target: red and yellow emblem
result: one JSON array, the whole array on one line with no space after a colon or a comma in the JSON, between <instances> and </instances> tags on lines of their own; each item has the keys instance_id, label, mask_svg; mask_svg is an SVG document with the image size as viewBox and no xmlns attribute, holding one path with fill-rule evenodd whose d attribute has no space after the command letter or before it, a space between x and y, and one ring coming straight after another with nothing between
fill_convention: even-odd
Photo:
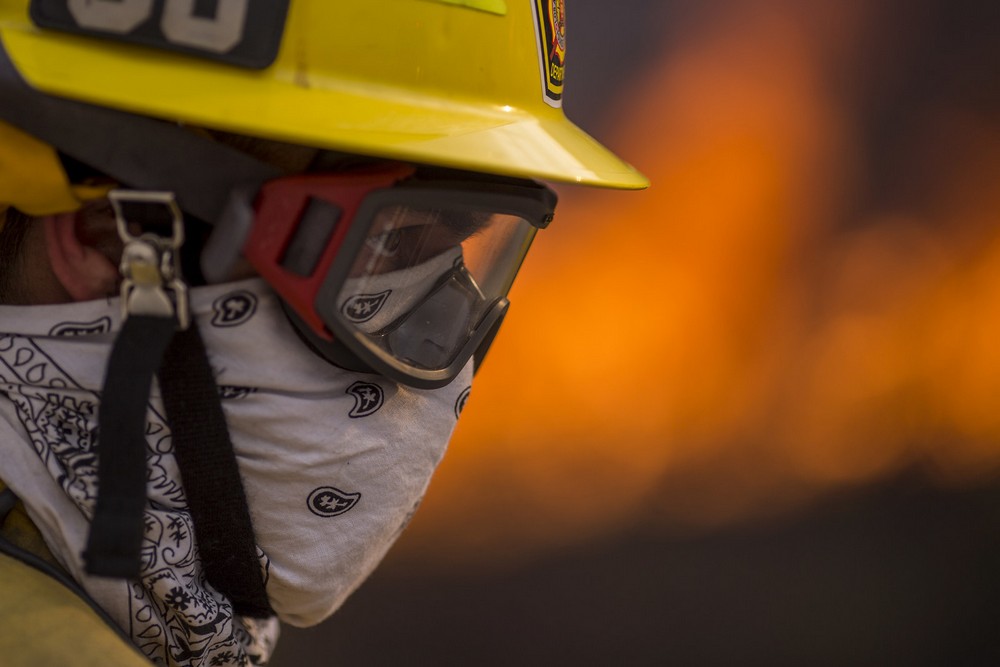
<instances>
[{"instance_id":1,"label":"red and yellow emblem","mask_svg":"<svg viewBox=\"0 0 1000 667\"><path fill-rule=\"evenodd\" d=\"M565 0L533 0L534 14L538 36L539 56L542 77L544 98L547 103L555 107L561 106L564 80L566 44Z\"/></svg>"}]
</instances>

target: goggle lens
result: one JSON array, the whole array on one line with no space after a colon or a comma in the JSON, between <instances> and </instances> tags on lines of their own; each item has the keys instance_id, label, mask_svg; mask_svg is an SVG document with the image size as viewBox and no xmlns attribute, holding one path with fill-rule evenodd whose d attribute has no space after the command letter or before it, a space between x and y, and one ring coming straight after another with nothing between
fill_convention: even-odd
<instances>
[{"instance_id":1,"label":"goggle lens","mask_svg":"<svg viewBox=\"0 0 1000 667\"><path fill-rule=\"evenodd\" d=\"M535 232L535 227L522 217L473 209L426 208L395 205L380 209L374 216L359 252L336 297L339 325L351 327L353 336L377 354L422 370L442 370L452 365L487 314L504 299ZM321 312L333 310L323 304Z\"/></svg>"},{"instance_id":2,"label":"goggle lens","mask_svg":"<svg viewBox=\"0 0 1000 667\"><path fill-rule=\"evenodd\" d=\"M223 225L223 239L238 236L248 229L242 253L286 302L291 319L316 350L331 362L353 369L369 369L415 387L435 387L449 383L474 353L481 358L508 307L507 294L537 230L549 223L555 203L555 194L540 184L461 177L452 180L415 177L413 167L392 164L354 172L298 175L269 181L261 187L252 210L235 206L232 224Z\"/></svg>"}]
</instances>

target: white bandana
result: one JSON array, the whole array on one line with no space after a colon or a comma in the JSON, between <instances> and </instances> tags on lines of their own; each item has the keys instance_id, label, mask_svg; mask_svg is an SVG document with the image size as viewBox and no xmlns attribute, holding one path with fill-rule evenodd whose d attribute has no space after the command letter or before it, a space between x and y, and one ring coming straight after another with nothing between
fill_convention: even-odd
<instances>
[{"instance_id":1,"label":"white bandana","mask_svg":"<svg viewBox=\"0 0 1000 667\"><path fill-rule=\"evenodd\" d=\"M339 292L343 302L340 307L345 316L361 331L369 333L383 329L411 310L419 300L427 295L435 285L462 257L462 248L453 248L410 268L378 274L372 274L357 278L348 278Z\"/></svg>"},{"instance_id":2,"label":"white bandana","mask_svg":"<svg viewBox=\"0 0 1000 667\"><path fill-rule=\"evenodd\" d=\"M215 370L254 525L269 600L281 620L297 625L311 625L328 617L376 566L419 504L470 390L471 365L446 388L427 392L393 384L378 376L355 374L332 367L307 350L290 327L275 296L261 280L193 289L190 301ZM230 603L204 580L158 390L154 385L147 417L147 507L141 580L129 581L86 575L81 558L95 506L97 480L94 450L99 394L109 353L120 323L118 299L54 306L0 307L0 396L0 454L0 477L21 497L57 558L97 602L108 611L155 664L193 667L266 662L277 638L278 620L234 618Z\"/></svg>"}]
</instances>

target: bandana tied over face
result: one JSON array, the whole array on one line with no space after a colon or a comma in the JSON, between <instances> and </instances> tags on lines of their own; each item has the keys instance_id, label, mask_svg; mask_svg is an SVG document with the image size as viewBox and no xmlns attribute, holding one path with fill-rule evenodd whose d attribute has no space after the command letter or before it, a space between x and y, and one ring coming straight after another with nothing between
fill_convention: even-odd
<instances>
[{"instance_id":1,"label":"bandana tied over face","mask_svg":"<svg viewBox=\"0 0 1000 667\"><path fill-rule=\"evenodd\" d=\"M193 289L191 306L208 350L244 483L269 600L281 620L296 625L312 625L329 616L375 567L418 506L468 395L471 367L446 388L430 391L399 386L378 376L353 373L331 366L308 351L288 324L277 299L261 280ZM130 581L88 576L81 560L97 495L96 425L104 370L120 320L117 300L62 305L0 308L0 477L21 497L56 557L156 665L199 666L265 664L278 636L278 619L247 619L234 615L230 602L205 580L158 390L154 385L147 417L147 493L141 579Z\"/></svg>"},{"instance_id":2,"label":"bandana tied over face","mask_svg":"<svg viewBox=\"0 0 1000 667\"><path fill-rule=\"evenodd\" d=\"M362 278L348 278L341 289L342 302L340 309L357 328L366 333L376 332L390 325L411 311L416 303L431 291L437 281L452 267L463 260L461 248L454 248L418 265L407 269L369 275Z\"/></svg>"}]
</instances>

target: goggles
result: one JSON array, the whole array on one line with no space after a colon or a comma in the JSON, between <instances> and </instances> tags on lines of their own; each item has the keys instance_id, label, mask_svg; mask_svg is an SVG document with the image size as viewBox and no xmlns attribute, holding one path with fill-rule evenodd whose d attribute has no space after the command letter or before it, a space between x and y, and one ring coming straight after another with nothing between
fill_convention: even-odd
<instances>
[{"instance_id":1,"label":"goggles","mask_svg":"<svg viewBox=\"0 0 1000 667\"><path fill-rule=\"evenodd\" d=\"M488 177L444 170L422 171L408 165L386 163L342 172L293 175L269 180L255 190L235 190L201 258L204 272L209 281L226 280L241 255L281 296L292 323L316 352L334 364L353 370L374 372L418 388L435 388L449 383L473 356L482 360L508 308L508 291L536 232L551 221L557 196L549 189L531 181Z\"/></svg>"}]
</instances>

